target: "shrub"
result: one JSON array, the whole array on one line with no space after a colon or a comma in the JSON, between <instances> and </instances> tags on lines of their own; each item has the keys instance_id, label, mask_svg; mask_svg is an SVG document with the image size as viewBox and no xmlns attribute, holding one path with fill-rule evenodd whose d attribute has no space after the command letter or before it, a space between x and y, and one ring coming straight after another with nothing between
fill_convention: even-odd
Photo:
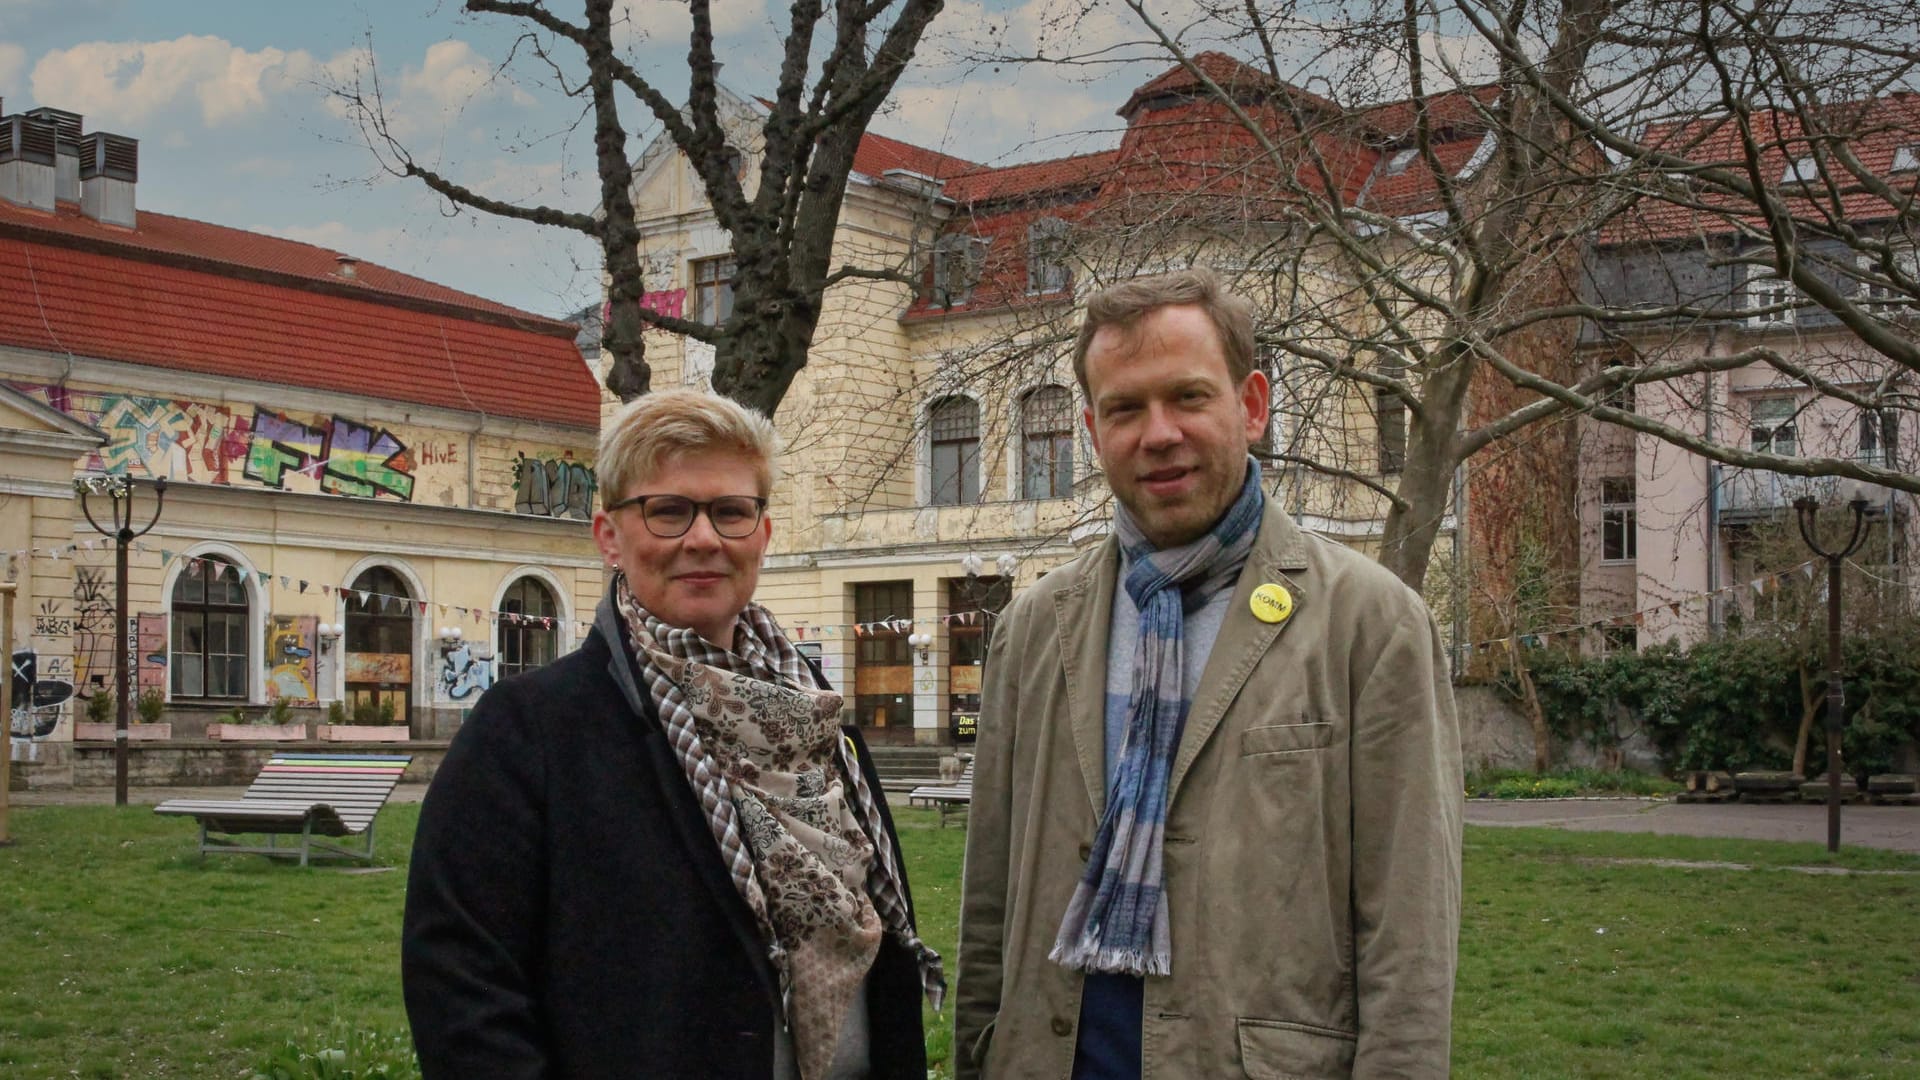
<instances>
[{"instance_id":1,"label":"shrub","mask_svg":"<svg viewBox=\"0 0 1920 1080\"><path fill-rule=\"evenodd\" d=\"M275 697L270 704L266 714L258 721L265 724L284 725L292 721L293 706L290 700L284 697Z\"/></svg>"},{"instance_id":2,"label":"shrub","mask_svg":"<svg viewBox=\"0 0 1920 1080\"><path fill-rule=\"evenodd\" d=\"M115 701L114 695L104 690L98 690L88 698L85 707L88 720L95 723L109 723L114 721Z\"/></svg>"},{"instance_id":3,"label":"shrub","mask_svg":"<svg viewBox=\"0 0 1920 1080\"><path fill-rule=\"evenodd\" d=\"M135 707L142 723L158 723L162 721L165 709L165 696L159 689L151 687L139 692L135 700Z\"/></svg>"},{"instance_id":4,"label":"shrub","mask_svg":"<svg viewBox=\"0 0 1920 1080\"><path fill-rule=\"evenodd\" d=\"M327 714L327 722L332 725L346 725L348 721L348 714L344 703L337 699L328 703Z\"/></svg>"}]
</instances>

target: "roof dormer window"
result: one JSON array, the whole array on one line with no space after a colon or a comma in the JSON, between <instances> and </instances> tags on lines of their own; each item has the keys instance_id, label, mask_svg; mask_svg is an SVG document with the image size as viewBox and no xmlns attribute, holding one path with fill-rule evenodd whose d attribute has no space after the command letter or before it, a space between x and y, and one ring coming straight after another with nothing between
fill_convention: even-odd
<instances>
[{"instance_id":1,"label":"roof dormer window","mask_svg":"<svg viewBox=\"0 0 1920 1080\"><path fill-rule=\"evenodd\" d=\"M1817 160L1811 156L1804 156L1789 162L1784 169L1780 180L1780 184L1813 184L1819 180L1819 170Z\"/></svg>"},{"instance_id":2,"label":"roof dormer window","mask_svg":"<svg viewBox=\"0 0 1920 1080\"><path fill-rule=\"evenodd\" d=\"M1920 145L1908 145L1897 148L1892 161L1891 171L1896 173L1920 171Z\"/></svg>"},{"instance_id":3,"label":"roof dormer window","mask_svg":"<svg viewBox=\"0 0 1920 1080\"><path fill-rule=\"evenodd\" d=\"M1387 176L1398 175L1406 171L1418 154L1417 148L1408 148L1396 152L1389 158L1384 171Z\"/></svg>"}]
</instances>

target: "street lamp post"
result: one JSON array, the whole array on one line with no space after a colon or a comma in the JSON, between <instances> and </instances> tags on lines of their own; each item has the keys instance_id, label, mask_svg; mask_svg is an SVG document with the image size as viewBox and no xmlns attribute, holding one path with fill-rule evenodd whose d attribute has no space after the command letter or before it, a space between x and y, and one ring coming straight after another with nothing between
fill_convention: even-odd
<instances>
[{"instance_id":1,"label":"street lamp post","mask_svg":"<svg viewBox=\"0 0 1920 1080\"><path fill-rule=\"evenodd\" d=\"M1864 522L1869 501L1858 496L1847 503L1853 515L1851 532L1842 550L1830 551L1820 546L1817 529L1818 500L1810 496L1803 496L1794 502L1801 534L1811 550L1828 563L1827 605L1828 609L1828 673L1826 726L1828 767L1828 851L1839 851L1841 824L1841 745L1844 698L1841 641L1841 586L1843 561L1859 548L1864 539Z\"/></svg>"},{"instance_id":2,"label":"street lamp post","mask_svg":"<svg viewBox=\"0 0 1920 1080\"><path fill-rule=\"evenodd\" d=\"M145 526L137 530L133 529L135 481L130 476L116 475L78 478L73 482L85 517L94 530L116 542L116 588L114 637L116 712L115 747L115 803L123 807L128 801L128 739L130 675L127 639L129 548L133 540L147 533L158 523L167 482L163 477L153 481L155 504L151 518ZM88 499L91 494L111 497L113 529L104 528L93 514Z\"/></svg>"}]
</instances>

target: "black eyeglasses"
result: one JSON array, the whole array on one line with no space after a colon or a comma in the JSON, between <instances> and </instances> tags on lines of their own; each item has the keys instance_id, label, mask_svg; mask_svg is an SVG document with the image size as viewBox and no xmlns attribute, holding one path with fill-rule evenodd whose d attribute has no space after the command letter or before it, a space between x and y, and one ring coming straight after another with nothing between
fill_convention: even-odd
<instances>
[{"instance_id":1,"label":"black eyeglasses","mask_svg":"<svg viewBox=\"0 0 1920 1080\"><path fill-rule=\"evenodd\" d=\"M738 495L721 497L706 501L697 501L676 494L646 494L632 496L607 505L606 512L611 513L629 506L638 506L648 532L660 538L676 538L688 533L698 513L705 513L715 533L723 538L740 539L750 536L759 524L767 503L766 498Z\"/></svg>"}]
</instances>

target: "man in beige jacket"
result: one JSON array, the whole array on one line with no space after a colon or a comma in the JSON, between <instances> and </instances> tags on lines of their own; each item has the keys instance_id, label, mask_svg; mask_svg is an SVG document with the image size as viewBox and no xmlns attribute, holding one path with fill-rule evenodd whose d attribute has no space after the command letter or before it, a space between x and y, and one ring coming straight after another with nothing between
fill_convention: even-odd
<instances>
[{"instance_id":1,"label":"man in beige jacket","mask_svg":"<svg viewBox=\"0 0 1920 1080\"><path fill-rule=\"evenodd\" d=\"M1427 1078L1447 1076L1460 895L1462 780L1459 741L1445 660L1431 617L1417 595L1367 557L1301 532L1263 493L1249 448L1267 426L1268 382L1255 368L1251 307L1202 270L1117 285L1092 298L1074 355L1090 433L1117 503L1113 537L1017 597L997 626L986 666L961 918L954 1056L957 1078Z\"/></svg>"}]
</instances>

